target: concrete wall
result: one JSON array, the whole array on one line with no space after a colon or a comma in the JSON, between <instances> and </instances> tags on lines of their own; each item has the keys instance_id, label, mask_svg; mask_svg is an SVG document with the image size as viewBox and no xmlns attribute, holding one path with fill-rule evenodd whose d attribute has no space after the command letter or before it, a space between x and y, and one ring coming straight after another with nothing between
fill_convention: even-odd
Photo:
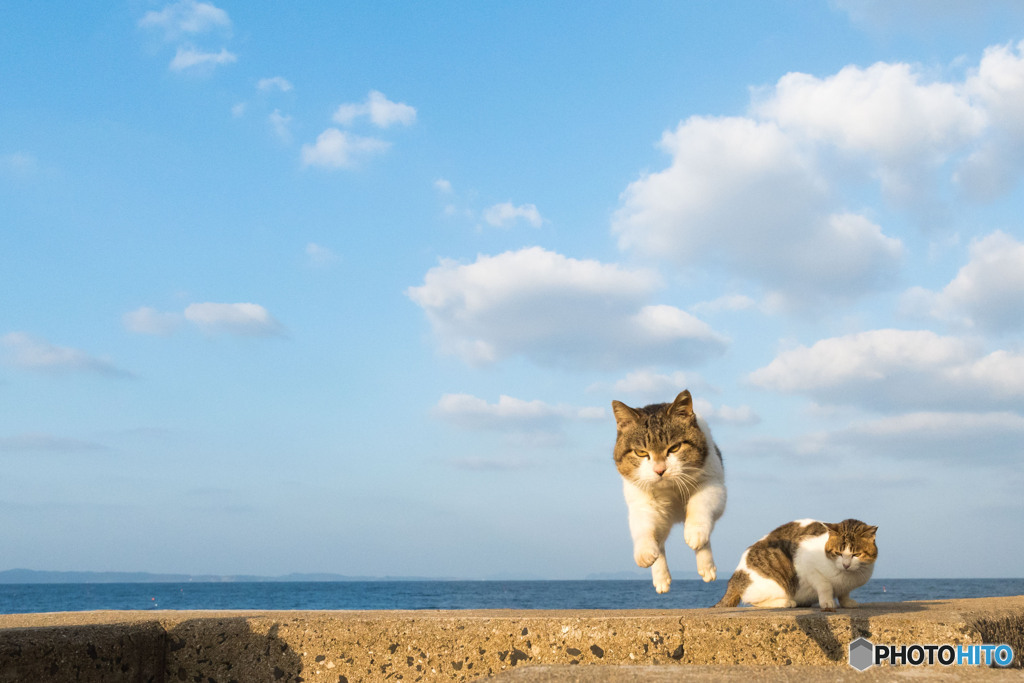
<instances>
[{"instance_id":1,"label":"concrete wall","mask_svg":"<svg viewBox=\"0 0 1024 683\"><path fill-rule=\"evenodd\" d=\"M132 681L217 683L402 680L407 681L466 680L531 666L618 665L676 667L684 665L747 666L812 665L848 668L847 644L861 636L883 644L938 644L1007 643L1018 656L1024 652L1024 596L1007 598L875 604L825 615L815 609L766 610L730 609L607 611L467 611L95 612L0 616L0 683L31 681Z\"/></svg>"}]
</instances>

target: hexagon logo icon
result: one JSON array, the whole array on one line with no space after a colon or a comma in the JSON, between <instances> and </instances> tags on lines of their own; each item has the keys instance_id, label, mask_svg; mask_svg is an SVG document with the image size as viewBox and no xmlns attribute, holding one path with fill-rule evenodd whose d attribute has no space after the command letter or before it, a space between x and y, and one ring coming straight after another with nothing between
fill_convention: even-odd
<instances>
[{"instance_id":1,"label":"hexagon logo icon","mask_svg":"<svg viewBox=\"0 0 1024 683\"><path fill-rule=\"evenodd\" d=\"M865 638L861 637L856 640L852 641L849 646L849 665L860 671L864 671L874 665L873 664L874 645Z\"/></svg>"}]
</instances>

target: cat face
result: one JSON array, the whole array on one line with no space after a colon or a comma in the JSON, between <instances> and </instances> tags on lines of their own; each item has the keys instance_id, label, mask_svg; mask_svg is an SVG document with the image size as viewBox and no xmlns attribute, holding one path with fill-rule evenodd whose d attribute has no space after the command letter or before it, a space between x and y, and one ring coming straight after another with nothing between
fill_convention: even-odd
<instances>
[{"instance_id":1,"label":"cat face","mask_svg":"<svg viewBox=\"0 0 1024 683\"><path fill-rule=\"evenodd\" d=\"M622 476L642 488L671 487L688 490L695 490L708 450L707 441L696 420L689 391L684 391L670 404L657 404L635 409L617 401L612 403L617 425L617 437L614 452L616 466Z\"/></svg>"},{"instance_id":2,"label":"cat face","mask_svg":"<svg viewBox=\"0 0 1024 683\"><path fill-rule=\"evenodd\" d=\"M829 560L833 562L837 570L846 571L856 571L864 567L872 565L877 558L877 547L875 543L875 534L878 526L871 526L854 519L848 519L836 524L824 524L830 534L825 546L825 553Z\"/></svg>"}]
</instances>

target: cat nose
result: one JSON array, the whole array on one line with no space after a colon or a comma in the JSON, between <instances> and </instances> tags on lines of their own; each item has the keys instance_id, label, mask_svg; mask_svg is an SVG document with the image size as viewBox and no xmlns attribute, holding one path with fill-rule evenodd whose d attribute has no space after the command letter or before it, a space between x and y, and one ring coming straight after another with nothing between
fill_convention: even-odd
<instances>
[{"instance_id":1,"label":"cat nose","mask_svg":"<svg viewBox=\"0 0 1024 683\"><path fill-rule=\"evenodd\" d=\"M653 470L658 476L662 476L666 470L666 463L659 463L657 462L653 464Z\"/></svg>"}]
</instances>

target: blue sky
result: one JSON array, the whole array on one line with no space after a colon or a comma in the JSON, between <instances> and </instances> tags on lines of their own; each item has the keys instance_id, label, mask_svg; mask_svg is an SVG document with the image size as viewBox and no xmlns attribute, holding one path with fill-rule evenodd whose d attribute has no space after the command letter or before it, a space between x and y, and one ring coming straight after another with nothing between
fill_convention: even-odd
<instances>
[{"instance_id":1,"label":"blue sky","mask_svg":"<svg viewBox=\"0 0 1024 683\"><path fill-rule=\"evenodd\" d=\"M58 6L7 2L0 18L0 568L268 574L327 572L355 575L575 578L634 569L619 476L611 463L613 398L634 405L665 401L689 387L724 453L730 504L712 539L720 573L731 571L744 547L786 520L857 518L879 526L879 577L1017 577L1024 555L1006 540L1024 534L1021 457L1024 434L1024 227L1021 216L1024 124L1024 13L1016 3L889 1L677 3L313 3L299 11L279 3L132 2ZM698 578L679 531L668 542L668 559L676 578Z\"/></svg>"}]
</instances>

